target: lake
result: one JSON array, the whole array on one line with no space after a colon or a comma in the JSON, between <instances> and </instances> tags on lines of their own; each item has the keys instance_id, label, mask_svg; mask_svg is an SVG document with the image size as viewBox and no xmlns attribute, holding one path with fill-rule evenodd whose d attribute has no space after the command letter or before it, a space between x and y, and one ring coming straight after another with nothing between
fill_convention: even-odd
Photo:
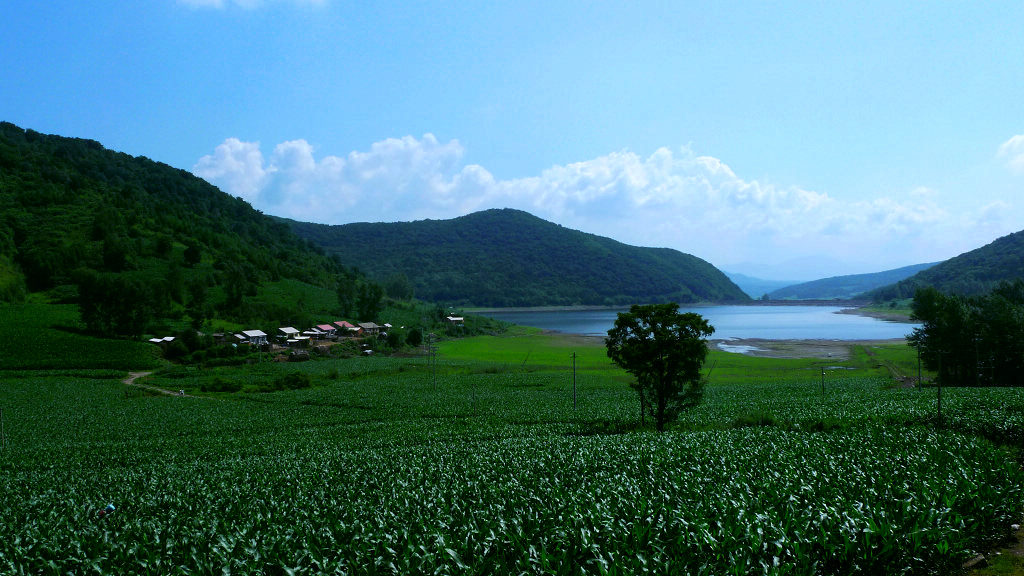
<instances>
[{"instance_id":1,"label":"lake","mask_svg":"<svg viewBox=\"0 0 1024 576\"><path fill-rule=\"evenodd\" d=\"M795 339L872 340L904 338L919 324L893 322L854 314L838 313L843 307L833 306L769 305L707 305L679 308L684 312L696 312L705 317L715 329L712 339L756 338L778 340ZM590 310L490 310L480 314L500 320L526 326L567 333L604 336L613 325L617 315L623 309Z\"/></svg>"}]
</instances>

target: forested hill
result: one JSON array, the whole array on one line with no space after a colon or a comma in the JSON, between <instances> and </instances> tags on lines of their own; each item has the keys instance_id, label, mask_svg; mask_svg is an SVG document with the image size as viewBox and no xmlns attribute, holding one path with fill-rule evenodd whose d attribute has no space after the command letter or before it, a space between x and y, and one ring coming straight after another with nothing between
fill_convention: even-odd
<instances>
[{"instance_id":1,"label":"forested hill","mask_svg":"<svg viewBox=\"0 0 1024 576\"><path fill-rule=\"evenodd\" d=\"M397 278L410 280L417 298L447 304L484 306L617 305L650 302L746 301L750 298L714 266L699 258L670 249L633 247L611 239L568 229L516 209L493 209L449 220L429 220L399 223L361 223L331 226L296 222L290 223L298 235L318 244L381 283L390 284Z\"/></svg>"},{"instance_id":2,"label":"forested hill","mask_svg":"<svg viewBox=\"0 0 1024 576\"><path fill-rule=\"evenodd\" d=\"M935 263L928 263L908 266L882 272L831 277L793 285L775 290L768 294L768 298L772 300L842 300L855 298L877 288L898 282L935 265Z\"/></svg>"},{"instance_id":3,"label":"forested hill","mask_svg":"<svg viewBox=\"0 0 1024 576\"><path fill-rule=\"evenodd\" d=\"M131 314L198 321L214 316L239 320L266 315L254 307L253 297L262 283L288 279L335 290L337 275L349 272L333 259L293 234L287 225L263 215L242 200L230 196L189 173L145 158L109 151L96 141L47 135L0 122L0 302L22 300L27 292L48 292L51 299L77 301L80 289L108 301L116 295L135 306ZM137 332L144 318L133 318L131 332Z\"/></svg>"},{"instance_id":4,"label":"forested hill","mask_svg":"<svg viewBox=\"0 0 1024 576\"><path fill-rule=\"evenodd\" d=\"M985 246L959 255L897 283L873 291L868 295L878 302L912 297L919 287L930 286L946 293L953 293L967 296L986 294L1001 282L1024 278L1024 230L1000 238Z\"/></svg>"}]
</instances>

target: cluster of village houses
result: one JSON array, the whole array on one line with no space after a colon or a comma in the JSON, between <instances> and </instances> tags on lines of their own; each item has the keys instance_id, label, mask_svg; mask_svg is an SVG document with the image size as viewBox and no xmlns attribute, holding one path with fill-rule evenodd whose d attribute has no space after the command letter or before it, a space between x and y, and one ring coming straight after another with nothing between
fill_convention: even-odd
<instances>
[{"instance_id":1,"label":"cluster of village houses","mask_svg":"<svg viewBox=\"0 0 1024 576\"><path fill-rule=\"evenodd\" d=\"M277 343L289 347L300 347L307 346L311 341L330 340L336 340L343 337L351 337L374 336L380 334L386 335L386 330L391 328L390 324L379 325L372 322L352 324L346 321L338 321L331 324L321 324L307 330L301 331L293 327L282 327L278 329ZM248 343L254 346L260 347L270 342L270 337L261 330L246 330L233 335L234 341L238 343Z\"/></svg>"},{"instance_id":2,"label":"cluster of village houses","mask_svg":"<svg viewBox=\"0 0 1024 576\"><path fill-rule=\"evenodd\" d=\"M312 342L327 340L335 341L341 338L387 335L386 331L393 327L388 323L379 325L371 322L353 324L342 320L327 324L321 324L307 330L301 331L291 326L279 327L275 342L271 342L270 336L261 330L246 330L230 335L216 333L212 335L216 341L237 344L245 344L259 348L275 343L284 347L307 347ZM159 338L152 338L148 341L158 345L164 345L174 341L174 336ZM454 325L462 325L465 319L460 316L448 316L445 320Z\"/></svg>"},{"instance_id":3,"label":"cluster of village houses","mask_svg":"<svg viewBox=\"0 0 1024 576\"><path fill-rule=\"evenodd\" d=\"M307 330L301 331L293 327L288 326L279 328L276 340L272 342L270 336L261 330L244 330L238 333L227 335L220 333L216 333L212 335L216 341L237 344L245 344L259 348L271 344L277 344L286 347L306 347L312 342L327 340L337 340L341 338L382 335L386 336L386 330L392 328L391 324L386 323L381 325L371 322L353 324L343 320L328 324L321 324ZM170 336L162 338L152 338L148 341L159 345L173 342L174 336Z\"/></svg>"}]
</instances>

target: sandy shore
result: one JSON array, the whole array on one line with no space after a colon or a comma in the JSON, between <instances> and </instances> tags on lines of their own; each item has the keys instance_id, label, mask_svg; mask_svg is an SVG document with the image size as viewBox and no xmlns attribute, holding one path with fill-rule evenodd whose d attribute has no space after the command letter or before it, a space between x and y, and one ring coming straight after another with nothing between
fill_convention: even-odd
<instances>
[{"instance_id":1,"label":"sandy shore","mask_svg":"<svg viewBox=\"0 0 1024 576\"><path fill-rule=\"evenodd\" d=\"M899 339L873 340L783 340L749 339L709 340L709 344L723 351L746 354L758 357L783 358L815 358L844 360L849 358L852 346L869 346L898 344L905 343L905 339Z\"/></svg>"},{"instance_id":2,"label":"sandy shore","mask_svg":"<svg viewBox=\"0 0 1024 576\"><path fill-rule=\"evenodd\" d=\"M814 358L844 360L849 359L853 346L873 346L899 344L905 344L906 339L854 340L829 340L823 339L779 340L748 338L744 339L708 339L709 347L728 352L745 354L756 357L777 358ZM569 334L549 331L545 334L557 336L563 345L577 345L585 347L595 347L604 346L604 336Z\"/></svg>"}]
</instances>

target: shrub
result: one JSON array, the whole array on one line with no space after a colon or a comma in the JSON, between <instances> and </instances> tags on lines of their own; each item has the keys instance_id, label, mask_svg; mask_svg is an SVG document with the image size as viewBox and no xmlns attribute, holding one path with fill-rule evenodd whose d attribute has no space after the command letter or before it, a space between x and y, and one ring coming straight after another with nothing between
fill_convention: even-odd
<instances>
[{"instance_id":1,"label":"shrub","mask_svg":"<svg viewBox=\"0 0 1024 576\"><path fill-rule=\"evenodd\" d=\"M264 389L264 391L270 391L293 390L308 388L311 386L311 379L308 374L299 372L291 372L275 378L269 387Z\"/></svg>"},{"instance_id":2,"label":"shrub","mask_svg":"<svg viewBox=\"0 0 1024 576\"><path fill-rule=\"evenodd\" d=\"M217 375L212 381L201 385L201 390L204 392L238 392L242 387L240 383L227 380Z\"/></svg>"}]
</instances>

